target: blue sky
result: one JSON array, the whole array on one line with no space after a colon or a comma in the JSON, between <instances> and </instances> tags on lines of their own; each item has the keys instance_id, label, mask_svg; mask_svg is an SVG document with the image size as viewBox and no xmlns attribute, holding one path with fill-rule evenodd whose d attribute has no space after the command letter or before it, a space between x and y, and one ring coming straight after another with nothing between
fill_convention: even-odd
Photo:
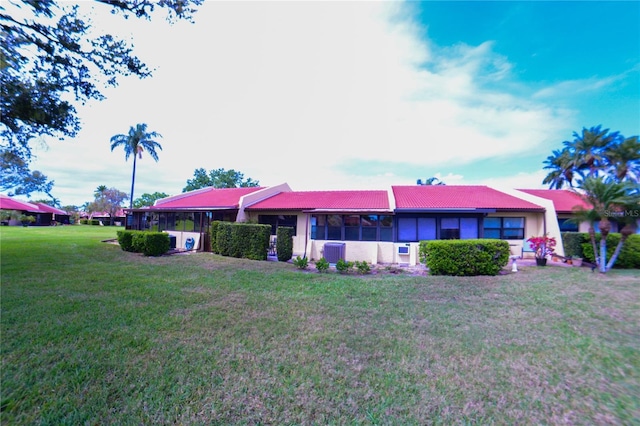
<instances>
[{"instance_id":1,"label":"blue sky","mask_svg":"<svg viewBox=\"0 0 640 426\"><path fill-rule=\"evenodd\" d=\"M132 163L125 163L123 152L109 152L109 138L142 121L164 136L158 164L147 157L138 163L136 197L145 192L179 193L196 168L237 170L266 186L287 182L294 190L387 188L391 185L415 184L416 179L437 176L449 184L483 184L512 187L541 188L543 160L582 127L601 125L629 136L640 134L640 2L261 2L207 2L195 16L195 25L183 22L170 26L158 18L150 22L124 21L108 14L103 5L80 4L96 20L96 31L113 32L133 41L138 55L157 71L149 80L124 79L118 88L106 90L107 100L78 108L85 127L75 140L51 141L37 150L34 167L49 175L56 183L53 193L65 204L79 204L91 200L94 189L102 184L128 192Z\"/></svg>"}]
</instances>

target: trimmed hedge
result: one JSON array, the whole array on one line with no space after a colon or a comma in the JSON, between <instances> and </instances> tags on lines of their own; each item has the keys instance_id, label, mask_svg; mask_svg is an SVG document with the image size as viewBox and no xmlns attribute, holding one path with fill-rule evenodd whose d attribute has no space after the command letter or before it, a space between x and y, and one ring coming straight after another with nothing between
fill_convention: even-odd
<instances>
[{"instance_id":1,"label":"trimmed hedge","mask_svg":"<svg viewBox=\"0 0 640 426\"><path fill-rule=\"evenodd\" d=\"M270 225L251 224L247 223L219 222L212 227L211 243L213 249L218 254L225 256L240 258L246 258L256 260L266 260L268 251L271 229Z\"/></svg>"},{"instance_id":2,"label":"trimmed hedge","mask_svg":"<svg viewBox=\"0 0 640 426\"><path fill-rule=\"evenodd\" d=\"M506 241L490 239L472 239L470 240L437 240L420 242L420 259L425 261L431 275L471 276L484 275L497 275L503 267L507 265L510 253L509 245Z\"/></svg>"},{"instance_id":3,"label":"trimmed hedge","mask_svg":"<svg viewBox=\"0 0 640 426\"><path fill-rule=\"evenodd\" d=\"M629 236L625 242L613 267L617 269L640 269L640 234L634 234ZM621 233L609 233L606 240L607 248L607 263L610 260L621 237ZM586 242L582 243L583 257L587 262L595 263L595 259L592 246L587 233L586 235ZM599 233L596 234L596 246L599 254L601 237Z\"/></svg>"},{"instance_id":4,"label":"trimmed hedge","mask_svg":"<svg viewBox=\"0 0 640 426\"><path fill-rule=\"evenodd\" d=\"M292 259L293 253L293 243L294 227L278 227L276 231L276 247L277 257L279 261L286 262Z\"/></svg>"},{"instance_id":5,"label":"trimmed hedge","mask_svg":"<svg viewBox=\"0 0 640 426\"><path fill-rule=\"evenodd\" d=\"M141 253L146 256L159 256L169 251L170 247L170 241L169 234L162 232L132 231L133 230L122 230L117 232L118 241L122 250L130 252Z\"/></svg>"},{"instance_id":6,"label":"trimmed hedge","mask_svg":"<svg viewBox=\"0 0 640 426\"><path fill-rule=\"evenodd\" d=\"M582 245L590 240L588 233L572 232L563 232L561 234L565 255L567 257L575 257L584 258Z\"/></svg>"},{"instance_id":7,"label":"trimmed hedge","mask_svg":"<svg viewBox=\"0 0 640 426\"><path fill-rule=\"evenodd\" d=\"M566 256L579 257L590 263L595 263L595 259L589 233L565 232L562 235ZM640 269L640 234L633 234L628 237L613 267L620 269ZM621 233L609 233L607 237L607 262L611 257L620 239ZM600 233L596 233L596 244L599 256L599 250L601 237Z\"/></svg>"},{"instance_id":8,"label":"trimmed hedge","mask_svg":"<svg viewBox=\"0 0 640 426\"><path fill-rule=\"evenodd\" d=\"M120 246L123 251L131 252L135 252L133 244L133 236L138 233L142 231L136 231L118 230L117 233L117 239Z\"/></svg>"},{"instance_id":9,"label":"trimmed hedge","mask_svg":"<svg viewBox=\"0 0 640 426\"><path fill-rule=\"evenodd\" d=\"M220 251L217 244L217 235L219 224L222 222L218 221L212 221L210 227L210 232L211 250L213 253L220 254Z\"/></svg>"}]
</instances>

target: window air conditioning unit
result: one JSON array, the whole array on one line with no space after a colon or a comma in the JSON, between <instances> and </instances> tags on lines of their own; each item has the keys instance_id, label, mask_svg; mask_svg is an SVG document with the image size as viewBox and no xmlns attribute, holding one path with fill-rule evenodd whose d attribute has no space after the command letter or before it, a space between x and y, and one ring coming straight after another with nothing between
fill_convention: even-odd
<instances>
[{"instance_id":1,"label":"window air conditioning unit","mask_svg":"<svg viewBox=\"0 0 640 426\"><path fill-rule=\"evenodd\" d=\"M323 251L324 257L330 264L336 264L340 259L345 260L345 243L325 243Z\"/></svg>"},{"instance_id":2,"label":"window air conditioning unit","mask_svg":"<svg viewBox=\"0 0 640 426\"><path fill-rule=\"evenodd\" d=\"M402 246L398 246L397 249L397 254L400 255L409 255L410 253L410 246L408 245L404 245Z\"/></svg>"}]
</instances>

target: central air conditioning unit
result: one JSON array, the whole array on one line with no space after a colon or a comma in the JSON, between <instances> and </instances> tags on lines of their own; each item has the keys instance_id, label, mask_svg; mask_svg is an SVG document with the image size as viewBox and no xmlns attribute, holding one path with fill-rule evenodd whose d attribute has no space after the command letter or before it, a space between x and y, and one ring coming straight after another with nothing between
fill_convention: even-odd
<instances>
[{"instance_id":1,"label":"central air conditioning unit","mask_svg":"<svg viewBox=\"0 0 640 426\"><path fill-rule=\"evenodd\" d=\"M337 263L339 259L345 260L345 243L325 243L323 251L325 259L331 264Z\"/></svg>"}]
</instances>

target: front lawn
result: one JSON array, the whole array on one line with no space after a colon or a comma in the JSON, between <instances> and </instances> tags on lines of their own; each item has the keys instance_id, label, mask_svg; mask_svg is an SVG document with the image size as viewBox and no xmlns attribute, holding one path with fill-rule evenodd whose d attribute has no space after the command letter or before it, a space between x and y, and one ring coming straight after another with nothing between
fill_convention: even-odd
<instances>
[{"instance_id":1,"label":"front lawn","mask_svg":"<svg viewBox=\"0 0 640 426\"><path fill-rule=\"evenodd\" d=\"M613 271L603 276L587 268L519 267L520 272L493 277L462 278L418 276L408 274L351 275L304 273L290 264L226 258L207 253L150 258L120 250L117 245L101 242L116 236L117 227L69 226L48 228L1 227L1 424L413 424L572 424L639 424L640 412L640 271Z\"/></svg>"}]
</instances>

